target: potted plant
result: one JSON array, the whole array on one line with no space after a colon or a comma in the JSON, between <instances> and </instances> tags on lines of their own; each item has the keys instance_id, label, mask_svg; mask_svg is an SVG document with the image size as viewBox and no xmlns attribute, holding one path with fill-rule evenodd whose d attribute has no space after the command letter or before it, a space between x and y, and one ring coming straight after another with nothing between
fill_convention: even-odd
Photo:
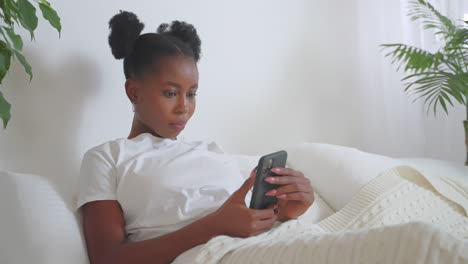
<instances>
[{"instance_id":1,"label":"potted plant","mask_svg":"<svg viewBox=\"0 0 468 264\"><path fill-rule=\"evenodd\" d=\"M465 133L465 142L467 154L465 165L468 166L468 50L468 21L457 23L442 14L438 11L429 3L423 0L418 0L410 3L410 10L409 15L412 21L419 20L421 21L425 29L433 30L435 36L440 37L441 45L437 52L433 53L420 48L404 44L385 44L381 45L384 50L388 50L387 56L392 57L392 64L397 63L399 68L404 65L404 72L409 74L401 80L405 82L405 87L404 91L411 95L417 95L415 100L423 98L429 112L432 108L435 116L439 105L448 116L447 104L459 103L466 106L467 110L467 120L463 121Z\"/></svg>"},{"instance_id":2,"label":"potted plant","mask_svg":"<svg viewBox=\"0 0 468 264\"><path fill-rule=\"evenodd\" d=\"M33 4L27 0L0 0L0 16L3 20L3 24L0 28L0 85L9 70L12 58L16 58L24 67L31 80L33 76L31 67L22 53L23 43L21 36L17 34L18 28L23 28L30 32L31 40L34 40L34 31L38 24L38 18L36 14L36 9ZM33 0L38 6L44 18L57 30L60 36L61 28L61 24L60 19L56 12L46 0ZM4 97L0 90L0 117L3 121L4 128L6 128L11 116L10 112L11 106L9 102Z\"/></svg>"}]
</instances>

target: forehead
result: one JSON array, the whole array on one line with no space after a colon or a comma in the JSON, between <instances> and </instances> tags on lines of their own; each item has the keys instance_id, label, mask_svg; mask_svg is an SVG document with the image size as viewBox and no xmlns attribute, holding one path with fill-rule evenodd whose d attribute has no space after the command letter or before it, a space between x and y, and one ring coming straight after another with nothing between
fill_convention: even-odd
<instances>
[{"instance_id":1,"label":"forehead","mask_svg":"<svg viewBox=\"0 0 468 264\"><path fill-rule=\"evenodd\" d=\"M150 73L148 77L153 80L166 81L171 81L183 84L184 83L191 85L198 83L198 71L197 66L193 58L182 56L167 56L160 58L157 62L156 60L155 70Z\"/></svg>"}]
</instances>

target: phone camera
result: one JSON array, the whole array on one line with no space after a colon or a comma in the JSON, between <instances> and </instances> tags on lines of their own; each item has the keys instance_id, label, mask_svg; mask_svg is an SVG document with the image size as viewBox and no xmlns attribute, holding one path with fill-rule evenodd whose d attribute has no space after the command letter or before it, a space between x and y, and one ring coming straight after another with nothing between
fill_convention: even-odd
<instances>
[{"instance_id":1,"label":"phone camera","mask_svg":"<svg viewBox=\"0 0 468 264\"><path fill-rule=\"evenodd\" d=\"M266 169L271 169L272 168L272 164L273 160L271 159L269 159L266 163Z\"/></svg>"}]
</instances>

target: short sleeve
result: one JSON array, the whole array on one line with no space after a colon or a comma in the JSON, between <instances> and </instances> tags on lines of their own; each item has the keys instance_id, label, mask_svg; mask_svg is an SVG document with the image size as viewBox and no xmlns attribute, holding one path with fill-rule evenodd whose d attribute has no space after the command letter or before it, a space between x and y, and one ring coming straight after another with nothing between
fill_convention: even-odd
<instances>
[{"instance_id":1,"label":"short sleeve","mask_svg":"<svg viewBox=\"0 0 468 264\"><path fill-rule=\"evenodd\" d=\"M76 211L83 205L91 201L106 200L116 200L116 193L117 185L115 173L115 166L110 157L103 151L90 150L84 154L80 170L80 176L78 180L76 199Z\"/></svg>"}]
</instances>

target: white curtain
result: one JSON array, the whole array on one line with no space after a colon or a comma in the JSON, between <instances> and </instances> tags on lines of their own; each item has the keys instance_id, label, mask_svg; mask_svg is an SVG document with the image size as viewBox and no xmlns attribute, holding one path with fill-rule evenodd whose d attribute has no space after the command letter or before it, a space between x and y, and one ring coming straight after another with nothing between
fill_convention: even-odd
<instances>
[{"instance_id":1,"label":"white curtain","mask_svg":"<svg viewBox=\"0 0 468 264\"><path fill-rule=\"evenodd\" d=\"M357 89L353 99L355 105L354 110L360 123L356 135L359 147L365 150L397 157L414 156L422 156L450 160L462 163L465 159L464 131L462 121L466 119L466 108L459 104L449 110L448 117L440 108L436 118L431 111L428 116L422 100L411 103L415 97L410 97L402 91L405 89L401 80L405 75L401 69L398 73L396 65L392 65L389 58L384 59L385 51L381 51L380 44L397 43L403 43L423 48L434 52L438 45L431 32L424 31L420 23L410 20L408 15L409 0L357 0L357 21L356 42L357 51L355 57L356 66L355 71ZM429 2L445 15L460 22L463 17L463 6L468 4L468 0L434 0Z\"/></svg>"}]
</instances>

